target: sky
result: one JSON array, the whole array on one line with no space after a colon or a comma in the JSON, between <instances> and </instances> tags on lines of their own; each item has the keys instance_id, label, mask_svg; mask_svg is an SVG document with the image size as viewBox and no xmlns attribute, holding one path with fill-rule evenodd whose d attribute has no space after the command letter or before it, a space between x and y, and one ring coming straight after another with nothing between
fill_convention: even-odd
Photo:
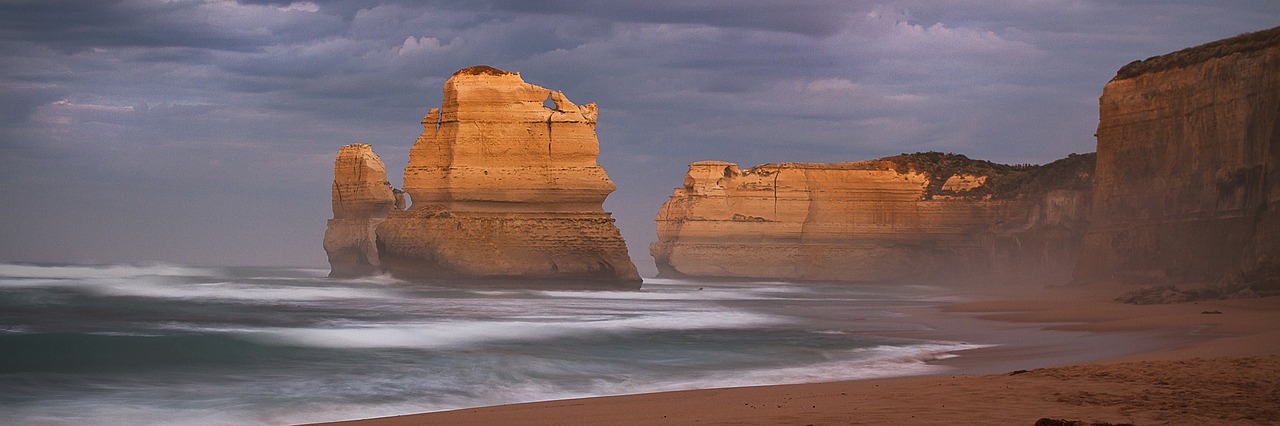
<instances>
[{"instance_id":1,"label":"sky","mask_svg":"<svg viewBox=\"0 0 1280 426\"><path fill-rule=\"evenodd\" d=\"M746 166L777 161L853 161L919 151L953 152L1004 163L1042 163L1094 149L1098 96L1117 69L1128 62L1280 24L1280 3L1274 0L1160 1L1062 0L997 1L695 0L620 1L514 0L421 1L157 0L0 0L0 261L328 267L321 243L330 207L333 156L344 143L369 142L387 165L389 179L396 188L427 109L440 105L443 82L459 68L480 64L520 72L527 82L562 91L575 103L598 102L600 161L619 188L604 204L614 215L642 272L653 270L646 246L655 239L653 217L693 161L717 159Z\"/></svg>"}]
</instances>

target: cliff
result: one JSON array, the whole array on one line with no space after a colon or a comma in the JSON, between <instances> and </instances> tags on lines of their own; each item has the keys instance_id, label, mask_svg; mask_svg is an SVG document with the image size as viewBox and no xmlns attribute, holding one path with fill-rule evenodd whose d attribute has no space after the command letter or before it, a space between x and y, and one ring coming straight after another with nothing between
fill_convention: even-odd
<instances>
[{"instance_id":1,"label":"cliff","mask_svg":"<svg viewBox=\"0 0 1280 426\"><path fill-rule=\"evenodd\" d=\"M925 282L1011 280L1029 276L1064 283L1069 277L1085 226L1094 156L1076 155L1049 165L1012 167L950 154L920 153L867 161L840 163L773 163L740 170L736 164L714 161L692 163L684 181L658 213L658 239L650 249L663 276L731 277L878 282Z\"/></svg>"},{"instance_id":2,"label":"cliff","mask_svg":"<svg viewBox=\"0 0 1280 426\"><path fill-rule=\"evenodd\" d=\"M392 211L377 229L377 252L384 269L397 277L414 280L546 280L553 283L575 282L587 287L639 287L640 278L611 215L603 210L602 202L616 187L596 161L599 151L595 128L598 110L594 103L575 105L562 93L524 82L518 73L482 66L460 69L444 84L441 108L431 108L423 121L424 130L412 147L404 176L405 188L414 204L405 211ZM549 100L555 108L543 106Z\"/></svg>"},{"instance_id":3,"label":"cliff","mask_svg":"<svg viewBox=\"0 0 1280 426\"><path fill-rule=\"evenodd\" d=\"M1127 65L1105 87L1100 100L1097 177L1091 227L1085 239L1085 251L1076 272L1078 281L1154 284L1219 283L1280 292L1280 27L1178 51Z\"/></svg>"},{"instance_id":4,"label":"cliff","mask_svg":"<svg viewBox=\"0 0 1280 426\"><path fill-rule=\"evenodd\" d=\"M331 265L331 277L350 277L368 275L378 272L381 268L376 245L376 229L396 206L396 197L387 179L384 164L368 144L352 144L341 147L335 159L332 189L332 201L333 219L329 219L323 242Z\"/></svg>"}]
</instances>

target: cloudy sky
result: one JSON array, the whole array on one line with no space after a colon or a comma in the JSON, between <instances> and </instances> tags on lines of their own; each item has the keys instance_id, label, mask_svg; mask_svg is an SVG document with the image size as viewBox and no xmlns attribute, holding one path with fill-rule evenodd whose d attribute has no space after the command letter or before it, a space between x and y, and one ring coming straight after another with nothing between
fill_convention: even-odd
<instances>
[{"instance_id":1,"label":"cloudy sky","mask_svg":"<svg viewBox=\"0 0 1280 426\"><path fill-rule=\"evenodd\" d=\"M55 262L167 262L206 265L267 265L328 266L320 243L329 209L333 156L342 144L366 141L384 160L396 187L426 109L440 104L442 83L454 70L479 63L520 72L526 81L565 92L575 103L598 102L601 161L619 187L605 206L614 213L642 270L652 270L646 247L653 238L653 217L692 160L719 159L746 165L777 161L849 161L919 151L948 151L1008 163L1044 163L1074 152L1092 151L1101 86L1126 62L1280 24L1280 1L977 0L964 1L724 0L592 1L528 0L402 1L176 0L0 0L0 260Z\"/></svg>"}]
</instances>

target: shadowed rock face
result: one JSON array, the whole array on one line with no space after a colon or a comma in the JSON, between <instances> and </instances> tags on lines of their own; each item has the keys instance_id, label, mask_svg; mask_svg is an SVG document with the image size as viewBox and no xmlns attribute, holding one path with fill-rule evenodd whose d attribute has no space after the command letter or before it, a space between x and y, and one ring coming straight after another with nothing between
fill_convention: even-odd
<instances>
[{"instance_id":1,"label":"shadowed rock face","mask_svg":"<svg viewBox=\"0 0 1280 426\"><path fill-rule=\"evenodd\" d=\"M378 273L381 268L377 251L375 230L395 207L396 199L387 178L384 164L368 144L349 144L340 149L335 160L334 173L335 177L332 187L332 206L334 218L329 220L324 239L324 247L328 255L333 277L353 277Z\"/></svg>"},{"instance_id":2,"label":"shadowed rock face","mask_svg":"<svg viewBox=\"0 0 1280 426\"><path fill-rule=\"evenodd\" d=\"M378 254L384 268L397 277L414 280L463 279L576 281L586 287L639 287L640 278L611 215L603 210L602 202L616 187L596 161L599 151L595 130L597 111L595 104L575 105L561 93L524 82L518 73L478 65L458 71L445 83L442 107L430 109L423 122L424 130L414 144L403 181L413 203L408 210L391 212L377 230ZM543 106L549 99L556 107Z\"/></svg>"},{"instance_id":3,"label":"shadowed rock face","mask_svg":"<svg viewBox=\"0 0 1280 426\"><path fill-rule=\"evenodd\" d=\"M867 161L843 163L773 163L740 170L736 164L709 160L691 164L683 187L677 188L658 215L658 239L650 249L663 275L880 282L922 281L926 282L1016 279L1034 276L1041 281L1067 282L1078 252L1089 201L1088 183L1092 175L1093 155L1075 156L1047 166L1018 168L939 153L924 153Z\"/></svg>"},{"instance_id":4,"label":"shadowed rock face","mask_svg":"<svg viewBox=\"0 0 1280 426\"><path fill-rule=\"evenodd\" d=\"M1250 280L1280 288L1280 226L1280 27L1195 47L1130 64L1105 86L1100 102L1097 177L1093 210L1084 253L1076 274L1080 282L1111 281L1138 283L1206 283L1224 280Z\"/></svg>"}]
</instances>

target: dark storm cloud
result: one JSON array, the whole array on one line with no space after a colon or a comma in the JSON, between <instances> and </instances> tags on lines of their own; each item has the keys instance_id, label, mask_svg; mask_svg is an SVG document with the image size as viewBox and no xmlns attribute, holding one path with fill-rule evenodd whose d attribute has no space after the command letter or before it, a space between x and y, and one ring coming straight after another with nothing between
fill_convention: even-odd
<instances>
[{"instance_id":1,"label":"dark storm cloud","mask_svg":"<svg viewBox=\"0 0 1280 426\"><path fill-rule=\"evenodd\" d=\"M132 0L20 0L0 3L0 35L4 40L36 43L60 50L72 52L99 47L194 47L223 50L252 51L276 42L282 37L309 38L333 29L336 22L310 22L306 25L270 22L264 19L253 19L250 11L237 12L217 4L192 1L157 2ZM245 23L256 24L246 26L236 25Z\"/></svg>"},{"instance_id":2,"label":"dark storm cloud","mask_svg":"<svg viewBox=\"0 0 1280 426\"><path fill-rule=\"evenodd\" d=\"M743 163L855 160L920 150L944 150L1005 162L1041 162L1092 149L1100 86L1129 61L1280 23L1280 3L1269 1L1106 2L1085 0L944 2L903 0L875 3L841 1L689 0L583 2L494 0L456 1L225 0L0 1L0 201L0 260L162 260L199 263L324 264L319 241L327 211L333 154L342 143L372 142L397 186L425 109L440 104L441 84L456 69L480 63L518 71L531 83L562 90L574 101L600 104L601 162L619 186L605 207L614 212L637 259L646 259L644 247L653 237L652 216L692 160L719 159Z\"/></svg>"},{"instance_id":3,"label":"dark storm cloud","mask_svg":"<svg viewBox=\"0 0 1280 426\"><path fill-rule=\"evenodd\" d=\"M494 10L545 15L562 15L587 17L615 22L673 24L690 24L729 28L740 28L794 33L815 36L829 36L843 29L847 15L856 11L859 3L840 0L828 0L820 1L806 0L781 2L773 0L712 0L690 1L684 0L587 2L568 0L554 0L533 2L516 0L488 0L468 2L439 2L443 6L452 4L484 11Z\"/></svg>"}]
</instances>

